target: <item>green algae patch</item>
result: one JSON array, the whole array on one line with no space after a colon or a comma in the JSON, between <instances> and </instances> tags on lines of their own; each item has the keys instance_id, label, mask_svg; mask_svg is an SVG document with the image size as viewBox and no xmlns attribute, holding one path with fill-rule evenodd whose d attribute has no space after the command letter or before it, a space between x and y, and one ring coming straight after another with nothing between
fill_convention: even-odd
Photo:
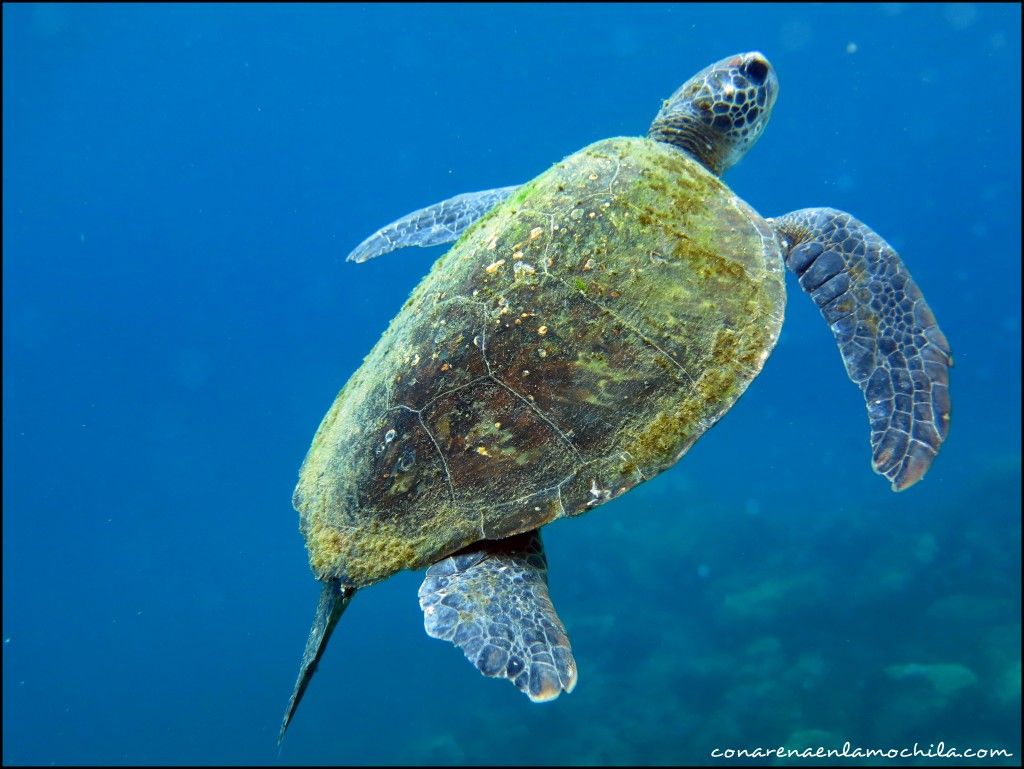
<instances>
[{"instance_id":1,"label":"green algae patch","mask_svg":"<svg viewBox=\"0 0 1024 769\"><path fill-rule=\"evenodd\" d=\"M410 566L416 562L416 545L422 543L410 538L407 534L373 519L356 530L340 530L318 522L312 527L307 538L310 566L319 579L342 577L352 584L369 584Z\"/></svg>"},{"instance_id":2,"label":"green algae patch","mask_svg":"<svg viewBox=\"0 0 1024 769\"><path fill-rule=\"evenodd\" d=\"M510 198L510 204L514 206L520 206L534 194L537 188L537 185L533 180L521 186Z\"/></svg>"},{"instance_id":3,"label":"green algae patch","mask_svg":"<svg viewBox=\"0 0 1024 769\"><path fill-rule=\"evenodd\" d=\"M399 524L370 515L359 528L338 528L328 523L320 516L315 516L307 534L307 545L311 567L318 579L340 578L348 584L360 586L374 583L404 569L416 569L437 560L436 553L445 550L452 552L475 540L460 531L464 515L452 509L445 509L439 513L431 530L412 533Z\"/></svg>"}]
</instances>

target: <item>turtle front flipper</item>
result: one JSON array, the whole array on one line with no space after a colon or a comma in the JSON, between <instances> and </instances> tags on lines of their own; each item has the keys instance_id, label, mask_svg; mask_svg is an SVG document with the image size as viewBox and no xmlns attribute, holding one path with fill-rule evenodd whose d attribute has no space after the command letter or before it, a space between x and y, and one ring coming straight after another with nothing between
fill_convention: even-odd
<instances>
[{"instance_id":1,"label":"turtle front flipper","mask_svg":"<svg viewBox=\"0 0 1024 769\"><path fill-rule=\"evenodd\" d=\"M431 566L419 591L426 632L433 637L451 641L461 648L484 676L508 678L534 702L553 700L563 691L571 692L576 682L576 668L567 634L548 596L546 560L539 532L535 530L501 540L479 542Z\"/></svg>"},{"instance_id":2,"label":"turtle front flipper","mask_svg":"<svg viewBox=\"0 0 1024 769\"><path fill-rule=\"evenodd\" d=\"M453 242L467 229L495 206L507 199L520 185L506 187L476 192L464 193L411 213L385 226L364 240L348 255L347 260L359 263L393 251L412 246L423 247Z\"/></svg>"},{"instance_id":3,"label":"turtle front flipper","mask_svg":"<svg viewBox=\"0 0 1024 769\"><path fill-rule=\"evenodd\" d=\"M781 242L787 267L798 276L801 288L809 294L834 332L849 377L860 386L866 401L870 423L874 470L890 480L894 491L900 491L922 479L947 436L950 418L949 369L953 364L950 347L924 297L895 250L866 225L847 213L827 208L811 208L793 212L773 220Z\"/></svg>"}]
</instances>

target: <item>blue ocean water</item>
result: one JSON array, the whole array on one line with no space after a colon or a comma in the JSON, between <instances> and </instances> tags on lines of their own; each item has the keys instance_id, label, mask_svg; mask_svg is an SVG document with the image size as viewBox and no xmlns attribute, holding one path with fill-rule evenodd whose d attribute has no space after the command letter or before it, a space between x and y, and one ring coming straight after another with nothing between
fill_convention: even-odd
<instances>
[{"instance_id":1,"label":"blue ocean water","mask_svg":"<svg viewBox=\"0 0 1024 769\"><path fill-rule=\"evenodd\" d=\"M3 5L3 759L5 763L717 763L712 750L786 746L1005 749L1020 763L1020 6L891 4L846 6L556 5L435 6ZM870 470L865 408L816 309L791 280L786 325L775 353L738 405L671 470L587 516L545 528L552 596L572 638L580 673L575 692L536 706L505 682L482 679L453 647L425 636L415 593L423 575L406 572L359 594L341 622L279 755L274 741L318 597L290 501L299 466L322 415L442 248L396 254L358 267L342 259L366 234L408 211L464 191L519 183L600 137L644 134L662 99L702 66L732 53L759 49L774 63L782 88L771 126L726 181L766 217L817 204L852 211L901 251L954 347L950 439L924 482L899 495Z\"/></svg>"}]
</instances>

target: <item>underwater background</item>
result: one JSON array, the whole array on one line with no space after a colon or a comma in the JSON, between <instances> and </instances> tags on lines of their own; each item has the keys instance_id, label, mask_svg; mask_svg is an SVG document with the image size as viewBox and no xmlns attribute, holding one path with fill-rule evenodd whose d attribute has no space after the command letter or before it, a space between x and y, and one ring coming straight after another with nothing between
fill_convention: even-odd
<instances>
[{"instance_id":1,"label":"underwater background","mask_svg":"<svg viewBox=\"0 0 1024 769\"><path fill-rule=\"evenodd\" d=\"M3 5L3 753L4 763L717 763L712 750L765 747L997 748L1020 763L1020 267L1021 13L1019 5L32 6ZM275 740L318 597L290 500L300 463L327 407L443 248L402 252L357 267L342 260L372 230L407 212L457 193L522 182L600 137L644 134L662 99L712 60L757 48L774 64L782 87L771 125L726 181L765 217L820 204L852 211L899 249L954 348L951 436L924 482L899 495L871 471L866 411L818 311L790 277L787 321L775 353L740 402L673 469L586 516L545 527L552 597L572 639L580 680L574 693L537 706L507 683L482 678L455 647L426 637L416 595L423 574L406 572L359 594L340 623L279 754ZM951 763L922 757L895 763Z\"/></svg>"}]
</instances>

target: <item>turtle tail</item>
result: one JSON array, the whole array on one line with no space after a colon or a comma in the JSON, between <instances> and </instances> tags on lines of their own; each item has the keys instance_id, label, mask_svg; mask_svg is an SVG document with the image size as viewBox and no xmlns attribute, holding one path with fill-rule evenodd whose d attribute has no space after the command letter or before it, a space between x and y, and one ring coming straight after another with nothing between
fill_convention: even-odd
<instances>
[{"instance_id":1,"label":"turtle tail","mask_svg":"<svg viewBox=\"0 0 1024 769\"><path fill-rule=\"evenodd\" d=\"M339 580L328 580L324 582L313 623L301 662L299 674L285 712L278 738L278 746L282 742L289 725L322 656L335 626L356 592L353 588L343 586Z\"/></svg>"}]
</instances>

